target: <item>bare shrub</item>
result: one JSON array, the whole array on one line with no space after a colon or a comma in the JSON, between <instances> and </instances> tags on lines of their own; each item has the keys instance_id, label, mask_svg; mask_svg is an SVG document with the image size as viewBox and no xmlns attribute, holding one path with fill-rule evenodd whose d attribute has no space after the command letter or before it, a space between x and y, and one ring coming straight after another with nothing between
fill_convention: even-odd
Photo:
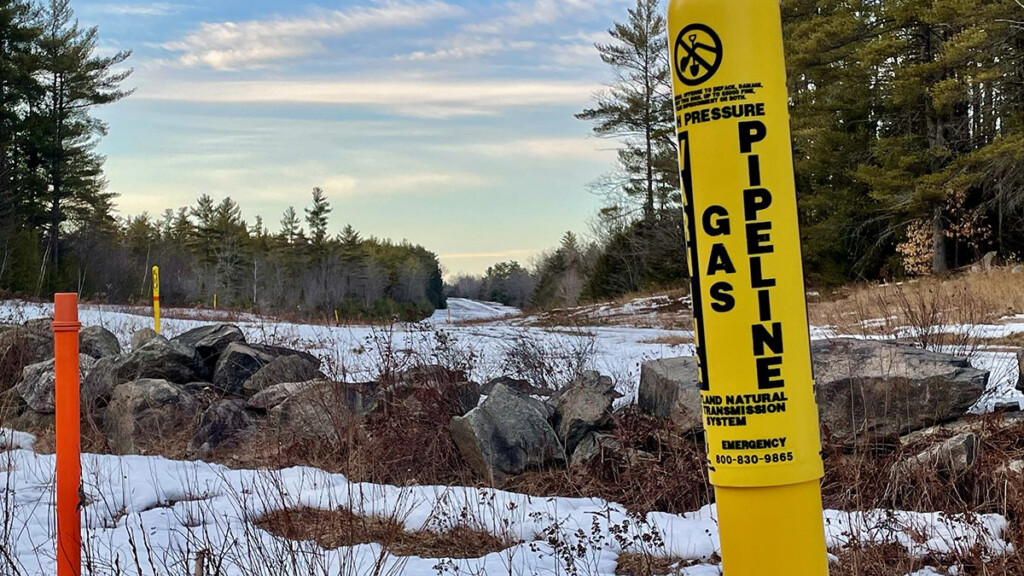
<instances>
[{"instance_id":1,"label":"bare shrub","mask_svg":"<svg viewBox=\"0 0 1024 576\"><path fill-rule=\"evenodd\" d=\"M568 338L546 338L531 330L524 329L518 330L503 341L501 348L502 359L501 364L502 374L526 380L538 387L556 390L576 379L591 366L596 354L596 336L591 332L579 327L551 331Z\"/></svg>"},{"instance_id":2,"label":"bare shrub","mask_svg":"<svg viewBox=\"0 0 1024 576\"><path fill-rule=\"evenodd\" d=\"M694 510L714 501L713 490L707 478L705 452L698 443L673 431L663 423L630 407L615 415L614 437L620 448L602 455L583 466L558 471L530 472L510 480L509 489L530 494L546 494L573 497L596 497L622 504L628 510L638 513L654 511L682 513Z\"/></svg>"}]
</instances>

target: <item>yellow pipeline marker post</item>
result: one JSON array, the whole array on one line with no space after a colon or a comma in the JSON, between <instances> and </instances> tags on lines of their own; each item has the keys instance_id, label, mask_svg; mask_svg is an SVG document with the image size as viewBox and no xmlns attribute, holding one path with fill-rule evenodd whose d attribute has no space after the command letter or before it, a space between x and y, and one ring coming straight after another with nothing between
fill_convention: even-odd
<instances>
[{"instance_id":1,"label":"yellow pipeline marker post","mask_svg":"<svg viewBox=\"0 0 1024 576\"><path fill-rule=\"evenodd\" d=\"M215 292L213 295L213 309L217 309L217 296Z\"/></svg>"},{"instance_id":2,"label":"yellow pipeline marker post","mask_svg":"<svg viewBox=\"0 0 1024 576\"><path fill-rule=\"evenodd\" d=\"M157 334L161 334L160 309L160 289L159 270L158 266L154 266L152 270L153 313L154 315L154 330Z\"/></svg>"},{"instance_id":3,"label":"yellow pipeline marker post","mask_svg":"<svg viewBox=\"0 0 1024 576\"><path fill-rule=\"evenodd\" d=\"M724 576L823 576L828 574L820 489L823 467L811 361L791 146L779 0L670 0L669 35L688 250L710 480L716 489Z\"/></svg>"}]
</instances>

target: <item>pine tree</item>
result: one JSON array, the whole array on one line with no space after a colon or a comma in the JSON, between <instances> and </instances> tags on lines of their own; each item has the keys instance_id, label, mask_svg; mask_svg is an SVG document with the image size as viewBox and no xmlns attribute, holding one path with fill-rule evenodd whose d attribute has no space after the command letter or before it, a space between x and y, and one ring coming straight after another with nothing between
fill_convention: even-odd
<instances>
[{"instance_id":1,"label":"pine tree","mask_svg":"<svg viewBox=\"0 0 1024 576\"><path fill-rule=\"evenodd\" d=\"M191 235L188 245L201 263L210 264L214 262L213 246L216 241L216 212L213 200L208 194L202 194L197 200L195 206L190 209L190 214L194 221Z\"/></svg>"},{"instance_id":2,"label":"pine tree","mask_svg":"<svg viewBox=\"0 0 1024 576\"><path fill-rule=\"evenodd\" d=\"M39 61L34 49L40 34L37 11L29 4L20 0L0 0L0 228L19 219L21 224L32 224L36 213L32 200L32 190L38 186L32 180L27 164L26 151L28 144L28 125L26 120L31 106L37 103L41 93L41 87L37 79Z\"/></svg>"},{"instance_id":3,"label":"pine tree","mask_svg":"<svg viewBox=\"0 0 1024 576\"><path fill-rule=\"evenodd\" d=\"M650 222L654 220L656 208L666 206L678 192L678 162L675 144L671 84L666 35L666 23L659 0L636 0L635 7L629 10L627 23L616 23L609 32L613 42L596 45L602 60L615 71L616 81L598 98L597 105L576 115L578 119L593 121L595 135L620 139L623 146L619 152L619 165L626 182L615 182L617 189L627 198L639 200L643 218ZM621 214L621 207L615 206Z\"/></svg>"},{"instance_id":4,"label":"pine tree","mask_svg":"<svg viewBox=\"0 0 1024 576\"><path fill-rule=\"evenodd\" d=\"M348 223L342 230L338 238L340 244L344 247L352 248L357 247L362 243L362 239L358 232Z\"/></svg>"},{"instance_id":5,"label":"pine tree","mask_svg":"<svg viewBox=\"0 0 1024 576\"><path fill-rule=\"evenodd\" d=\"M328 215L332 210L326 198L324 191L318 187L314 187L312 194L313 206L305 210L306 216L306 222L309 228L310 238L311 244L315 251L322 252L325 248L326 241L328 237Z\"/></svg>"},{"instance_id":6,"label":"pine tree","mask_svg":"<svg viewBox=\"0 0 1024 576\"><path fill-rule=\"evenodd\" d=\"M193 234L194 227L190 219L189 209L186 207L180 207L175 216L171 229L170 236L171 240L179 246L185 245Z\"/></svg>"},{"instance_id":7,"label":"pine tree","mask_svg":"<svg viewBox=\"0 0 1024 576\"><path fill-rule=\"evenodd\" d=\"M873 276L883 267L886 256L892 252L894 242L885 240L882 204L871 196L871 187L856 175L858 166L869 160L877 130L874 118L878 96L874 89L879 76L880 56L872 51L885 29L864 3L841 0L785 0L782 5L792 112L794 155L806 268L811 282L838 284L857 277Z\"/></svg>"},{"instance_id":8,"label":"pine tree","mask_svg":"<svg viewBox=\"0 0 1024 576\"><path fill-rule=\"evenodd\" d=\"M281 221L281 228L278 234L279 239L287 245L295 245L303 236L303 232L300 221L293 206L289 206L285 211Z\"/></svg>"},{"instance_id":9,"label":"pine tree","mask_svg":"<svg viewBox=\"0 0 1024 576\"><path fill-rule=\"evenodd\" d=\"M43 33L39 43L40 60L45 94L39 120L43 166L48 188L48 212L49 254L54 265L59 263L59 242L62 223L82 216L108 203L110 195L105 190L106 183L102 176L103 157L96 152L96 138L106 134L106 125L90 113L94 107L115 102L129 95L130 91L120 90L120 84L131 74L131 70L115 71L114 68L125 62L131 53L126 50L107 57L96 56L98 28L80 28L68 0L50 0L45 11Z\"/></svg>"}]
</instances>

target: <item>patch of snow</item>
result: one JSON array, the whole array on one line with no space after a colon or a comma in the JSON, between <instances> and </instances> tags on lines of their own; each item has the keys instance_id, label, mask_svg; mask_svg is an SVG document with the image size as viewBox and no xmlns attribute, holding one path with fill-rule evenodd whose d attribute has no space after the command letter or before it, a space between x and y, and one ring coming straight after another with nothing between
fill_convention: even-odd
<instances>
[{"instance_id":1,"label":"patch of snow","mask_svg":"<svg viewBox=\"0 0 1024 576\"><path fill-rule=\"evenodd\" d=\"M91 559L98 566L135 566L136 550L143 547L147 560L141 564L141 575L163 574L188 563L198 549L216 554L223 576L290 574L351 574L386 573L398 576L435 576L439 574L531 574L566 573L561 546L582 546L580 573L613 576L619 554L643 545L647 554L705 563L682 571L691 576L717 575L719 568L706 562L721 551L714 505L681 515L651 513L644 521L628 515L621 505L594 498L539 497L488 489L439 486L398 487L350 482L345 477L310 468L293 468L277 471L236 470L200 462L178 462L158 457L88 455L83 456L83 478L88 504L84 507L82 537ZM394 519L410 530L448 531L462 524L523 543L476 559L391 558L375 543L325 550L312 542L288 542L255 526L259 519L270 512L301 507L328 510L343 508L360 515ZM830 549L853 544L899 544L913 555L942 554L977 545L995 555L1013 552L1004 538L1007 521L997 514L977 515L972 518L893 511L847 512L828 510L824 516ZM0 486L8 486L9 542L0 542L9 551L22 575L54 574L54 457L20 449L4 453L5 466L0 467ZM644 534L660 534L665 547L642 544Z\"/></svg>"},{"instance_id":2,"label":"patch of snow","mask_svg":"<svg viewBox=\"0 0 1024 576\"><path fill-rule=\"evenodd\" d=\"M521 315L522 311L516 308L493 302L485 302L459 298L448 298L447 303L448 308L443 310L436 310L432 316L424 322L437 325L470 321L495 320Z\"/></svg>"},{"instance_id":3,"label":"patch of snow","mask_svg":"<svg viewBox=\"0 0 1024 576\"><path fill-rule=\"evenodd\" d=\"M36 439L33 435L27 433L0 427L0 451L15 450L32 450Z\"/></svg>"}]
</instances>

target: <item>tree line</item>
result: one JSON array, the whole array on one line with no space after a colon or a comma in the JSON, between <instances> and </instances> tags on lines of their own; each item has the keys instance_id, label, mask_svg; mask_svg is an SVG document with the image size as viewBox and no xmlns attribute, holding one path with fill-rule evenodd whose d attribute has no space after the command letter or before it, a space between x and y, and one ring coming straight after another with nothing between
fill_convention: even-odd
<instances>
[{"instance_id":1,"label":"tree line","mask_svg":"<svg viewBox=\"0 0 1024 576\"><path fill-rule=\"evenodd\" d=\"M821 286L941 273L971 264L992 250L1007 262L1024 260L1024 57L1024 7L1015 0L782 0L797 188L806 271L809 282ZM454 293L468 293L526 306L559 306L620 296L631 292L684 286L686 272L664 1L637 0L623 21L611 26L608 42L595 44L601 59L612 69L615 80L578 118L592 123L595 136L618 140L619 150L616 166L592 187L604 200L586 243L573 236L528 267L509 262L494 266L476 283L464 277L453 285Z\"/></svg>"},{"instance_id":2,"label":"tree line","mask_svg":"<svg viewBox=\"0 0 1024 576\"><path fill-rule=\"evenodd\" d=\"M112 237L85 233L75 236L76 248L90 255L91 279L121 279L114 284L88 286L92 293L112 301L143 299L149 294L148 271L153 264L161 267L161 300L177 304L211 304L215 294L219 303L237 308L292 312L302 316L333 320L335 310L342 319L380 320L396 316L404 320L418 320L444 306L443 281L437 255L421 246L363 237L349 224L334 236L329 231L332 208L323 189L313 188L310 205L300 213L293 207L286 208L277 231L271 232L258 215L251 225L242 220L240 206L229 196L216 203L209 195L201 195L193 206L166 211L156 219L145 214L123 219ZM93 243L104 245L107 252L98 256Z\"/></svg>"},{"instance_id":3,"label":"tree line","mask_svg":"<svg viewBox=\"0 0 1024 576\"><path fill-rule=\"evenodd\" d=\"M114 213L115 194L108 191L103 173L104 158L95 149L108 127L94 115L96 108L126 98L132 91L121 86L132 73L125 65L130 51L99 55L97 27L80 27L68 0L0 0L0 291L43 298L57 291L74 291L87 298L119 303L148 300L151 266L161 266L162 299L169 304L211 304L215 294L223 306L296 312L308 316L379 319L388 317L421 318L444 304L440 267L436 255L420 246L362 237L349 225L336 235L328 233L331 208L323 189L314 189L311 205L301 215L292 207L285 212L279 231L271 233L258 216L250 225L242 219L240 206L229 197L217 202L205 194L192 205L154 217L147 214L120 218Z\"/></svg>"}]
</instances>

